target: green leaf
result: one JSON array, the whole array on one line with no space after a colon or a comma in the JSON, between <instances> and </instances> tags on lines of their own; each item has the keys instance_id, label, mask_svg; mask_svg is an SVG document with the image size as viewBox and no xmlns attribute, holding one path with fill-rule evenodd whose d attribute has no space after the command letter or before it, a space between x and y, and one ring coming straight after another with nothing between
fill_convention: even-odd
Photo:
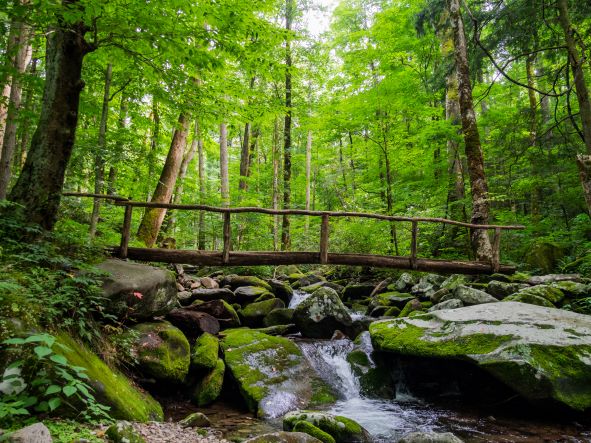
<instances>
[{"instance_id":1,"label":"green leaf","mask_svg":"<svg viewBox=\"0 0 591 443\"><path fill-rule=\"evenodd\" d=\"M10 338L12 339L7 339L2 341L3 344L10 345L17 345L24 344L25 342L25 340L21 338Z\"/></svg>"},{"instance_id":2,"label":"green leaf","mask_svg":"<svg viewBox=\"0 0 591 443\"><path fill-rule=\"evenodd\" d=\"M44 346L36 346L34 349L34 351L39 358L43 358L47 356L48 355L52 354L53 350L52 352L51 348Z\"/></svg>"},{"instance_id":3,"label":"green leaf","mask_svg":"<svg viewBox=\"0 0 591 443\"><path fill-rule=\"evenodd\" d=\"M63 356L58 354L54 354L49 357L51 361L63 365L67 365L68 363L67 359Z\"/></svg>"},{"instance_id":4,"label":"green leaf","mask_svg":"<svg viewBox=\"0 0 591 443\"><path fill-rule=\"evenodd\" d=\"M54 394L61 391L61 387L57 385L52 385L48 387L45 393L45 395L49 395Z\"/></svg>"},{"instance_id":5,"label":"green leaf","mask_svg":"<svg viewBox=\"0 0 591 443\"><path fill-rule=\"evenodd\" d=\"M53 397L55 398L51 398L47 403L51 411L53 411L61 405L61 399L57 397Z\"/></svg>"},{"instance_id":6,"label":"green leaf","mask_svg":"<svg viewBox=\"0 0 591 443\"><path fill-rule=\"evenodd\" d=\"M70 397L72 395L77 392L77 388L71 385L66 385L68 386L63 387L62 392L68 397Z\"/></svg>"}]
</instances>

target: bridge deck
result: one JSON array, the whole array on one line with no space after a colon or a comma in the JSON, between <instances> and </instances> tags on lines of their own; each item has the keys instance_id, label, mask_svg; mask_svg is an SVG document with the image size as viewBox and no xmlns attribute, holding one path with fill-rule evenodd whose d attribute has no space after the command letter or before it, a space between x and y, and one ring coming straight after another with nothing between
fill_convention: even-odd
<instances>
[{"instance_id":1,"label":"bridge deck","mask_svg":"<svg viewBox=\"0 0 591 443\"><path fill-rule=\"evenodd\" d=\"M136 260L158 262L188 264L200 266L250 266L273 265L302 264L322 264L320 253L316 252L247 252L233 251L229 252L228 261L224 262L223 253L215 251L178 250L157 248L141 248L129 247L127 251L127 257ZM337 265L365 266L415 270L420 271L448 273L477 274L489 274L495 272L491 264L486 262L441 260L417 258L414 265L409 257L360 254L334 253L328 253L324 264ZM510 274L515 272L515 267L501 264L496 272ZM110 248L111 253L115 256L120 256L120 247Z\"/></svg>"}]
</instances>

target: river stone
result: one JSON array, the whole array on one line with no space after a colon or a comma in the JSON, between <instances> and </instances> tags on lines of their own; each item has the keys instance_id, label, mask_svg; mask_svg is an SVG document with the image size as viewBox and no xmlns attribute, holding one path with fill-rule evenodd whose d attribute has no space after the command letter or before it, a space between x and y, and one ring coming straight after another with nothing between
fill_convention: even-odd
<instances>
[{"instance_id":1,"label":"river stone","mask_svg":"<svg viewBox=\"0 0 591 443\"><path fill-rule=\"evenodd\" d=\"M267 289L255 286L242 286L237 288L234 293L236 301L242 304L255 301L255 300L265 294L271 294Z\"/></svg>"},{"instance_id":2,"label":"river stone","mask_svg":"<svg viewBox=\"0 0 591 443\"><path fill-rule=\"evenodd\" d=\"M205 332L216 335L220 332L220 323L216 318L206 313L185 309L175 309L168 314L167 319L184 333L186 337L193 339Z\"/></svg>"},{"instance_id":3,"label":"river stone","mask_svg":"<svg viewBox=\"0 0 591 443\"><path fill-rule=\"evenodd\" d=\"M591 407L591 317L567 311L514 302L501 302L433 312L418 317L378 321L369 326L372 342L376 350L420 357L466 360L484 369L524 397L531 400L556 400L574 409L583 411Z\"/></svg>"},{"instance_id":4,"label":"river stone","mask_svg":"<svg viewBox=\"0 0 591 443\"><path fill-rule=\"evenodd\" d=\"M198 300L206 301L217 300L223 300L229 303L234 303L235 299L234 294L230 289L225 288L209 289L203 288L199 288L192 291L192 296L191 301Z\"/></svg>"},{"instance_id":5,"label":"river stone","mask_svg":"<svg viewBox=\"0 0 591 443\"><path fill-rule=\"evenodd\" d=\"M8 437L6 441L10 443L52 443L52 438L49 430L44 424L39 422L25 427L18 430L13 433Z\"/></svg>"},{"instance_id":6,"label":"river stone","mask_svg":"<svg viewBox=\"0 0 591 443\"><path fill-rule=\"evenodd\" d=\"M402 309L409 301L414 299L414 297L410 295L397 292L386 292L377 295L372 298L369 305L368 310L369 310L378 306L394 306Z\"/></svg>"},{"instance_id":7,"label":"river stone","mask_svg":"<svg viewBox=\"0 0 591 443\"><path fill-rule=\"evenodd\" d=\"M493 280L487 285L486 292L500 300L521 290L529 287L529 285L520 283L512 283L504 282Z\"/></svg>"},{"instance_id":8,"label":"river stone","mask_svg":"<svg viewBox=\"0 0 591 443\"><path fill-rule=\"evenodd\" d=\"M316 438L323 443L336 443L335 439L329 434L323 431L309 422L305 421L297 421L293 427L293 432L303 432Z\"/></svg>"},{"instance_id":9,"label":"river stone","mask_svg":"<svg viewBox=\"0 0 591 443\"><path fill-rule=\"evenodd\" d=\"M131 352L137 359L140 371L147 376L162 381L181 383L185 378L188 372L191 359L189 343L181 331L168 322L141 323L131 328L136 338L132 348Z\"/></svg>"},{"instance_id":10,"label":"river stone","mask_svg":"<svg viewBox=\"0 0 591 443\"><path fill-rule=\"evenodd\" d=\"M444 288L452 291L461 285L466 285L469 281L468 277L464 275L458 274L452 274L446 279L442 282L440 288Z\"/></svg>"},{"instance_id":11,"label":"river stone","mask_svg":"<svg viewBox=\"0 0 591 443\"><path fill-rule=\"evenodd\" d=\"M304 287L299 287L300 290L311 294L321 287L328 287L335 290L337 293L341 293L344 289L344 287L338 284L331 282L325 281L321 281Z\"/></svg>"},{"instance_id":12,"label":"river stone","mask_svg":"<svg viewBox=\"0 0 591 443\"><path fill-rule=\"evenodd\" d=\"M529 277L527 282L532 285L549 284L564 281L582 282L581 276L578 274L548 274L546 275Z\"/></svg>"},{"instance_id":13,"label":"river stone","mask_svg":"<svg viewBox=\"0 0 591 443\"><path fill-rule=\"evenodd\" d=\"M437 304L429 308L428 309L428 313L429 312L446 309L455 309L463 307L464 305L462 301L458 299L451 299Z\"/></svg>"},{"instance_id":14,"label":"river stone","mask_svg":"<svg viewBox=\"0 0 591 443\"><path fill-rule=\"evenodd\" d=\"M271 279L266 282L271 286L271 290L275 296L283 301L287 305L288 305L293 295L293 290L291 286L286 282L279 280L275 279Z\"/></svg>"},{"instance_id":15,"label":"river stone","mask_svg":"<svg viewBox=\"0 0 591 443\"><path fill-rule=\"evenodd\" d=\"M287 338L270 336L260 332L248 329L234 329L224 331L225 336L221 342L227 369L236 382L249 410L264 418L274 418L282 416L288 411L303 407L331 403L336 400L332 391L315 373L297 345Z\"/></svg>"},{"instance_id":16,"label":"river stone","mask_svg":"<svg viewBox=\"0 0 591 443\"><path fill-rule=\"evenodd\" d=\"M230 304L223 300L210 300L212 301L196 303L185 309L206 313L217 319L221 328L238 327L241 323L239 317L235 309Z\"/></svg>"},{"instance_id":17,"label":"river stone","mask_svg":"<svg viewBox=\"0 0 591 443\"><path fill-rule=\"evenodd\" d=\"M200 282L201 286L206 289L217 289L220 287L218 282L212 278L210 277L201 277Z\"/></svg>"},{"instance_id":18,"label":"river stone","mask_svg":"<svg viewBox=\"0 0 591 443\"><path fill-rule=\"evenodd\" d=\"M455 299L461 300L464 304L469 305L475 305L479 304L488 303L499 302L496 298L487 293L483 291L466 286L460 285L451 293L442 297L440 301L443 302L448 300Z\"/></svg>"},{"instance_id":19,"label":"river stone","mask_svg":"<svg viewBox=\"0 0 591 443\"><path fill-rule=\"evenodd\" d=\"M251 327L261 326L263 323L263 319L271 312L276 309L286 308L283 301L277 298L274 298L249 304L239 312L245 325Z\"/></svg>"},{"instance_id":20,"label":"river stone","mask_svg":"<svg viewBox=\"0 0 591 443\"><path fill-rule=\"evenodd\" d=\"M146 443L144 438L135 430L130 422L124 421L118 421L118 422L110 426L107 430L105 434L111 442L116 443Z\"/></svg>"},{"instance_id":21,"label":"river stone","mask_svg":"<svg viewBox=\"0 0 591 443\"><path fill-rule=\"evenodd\" d=\"M430 298L431 302L435 304L439 303L443 297L451 293L450 289L446 288L441 288L432 294Z\"/></svg>"},{"instance_id":22,"label":"river stone","mask_svg":"<svg viewBox=\"0 0 591 443\"><path fill-rule=\"evenodd\" d=\"M313 284L321 282L326 282L326 278L320 275L314 274L310 273L312 274L306 274L291 285L294 289L301 288L312 285Z\"/></svg>"},{"instance_id":23,"label":"river stone","mask_svg":"<svg viewBox=\"0 0 591 443\"><path fill-rule=\"evenodd\" d=\"M532 295L544 298L553 304L557 304L561 302L564 298L564 293L559 289L546 285L539 285L526 288L519 291L516 295L524 295L522 294Z\"/></svg>"},{"instance_id":24,"label":"river stone","mask_svg":"<svg viewBox=\"0 0 591 443\"><path fill-rule=\"evenodd\" d=\"M179 421L179 425L184 428L189 428L208 427L212 425L208 417L204 414L200 412L196 412L189 415L183 419Z\"/></svg>"},{"instance_id":25,"label":"river stone","mask_svg":"<svg viewBox=\"0 0 591 443\"><path fill-rule=\"evenodd\" d=\"M144 320L167 314L177 303L177 292L176 281L174 273L160 268L116 259L108 259L96 267L107 274L103 279L102 289L105 297L109 299L106 310L119 318L129 318L137 320Z\"/></svg>"},{"instance_id":26,"label":"river stone","mask_svg":"<svg viewBox=\"0 0 591 443\"><path fill-rule=\"evenodd\" d=\"M214 368L201 379L196 386L192 396L192 400L197 406L202 407L210 404L218 398L222 390L225 371L225 364L222 359L218 359Z\"/></svg>"},{"instance_id":27,"label":"river stone","mask_svg":"<svg viewBox=\"0 0 591 443\"><path fill-rule=\"evenodd\" d=\"M271 285L263 280L255 276L243 276L232 274L224 277L221 281L221 286L229 286L233 291L240 287L258 287L270 292L272 289Z\"/></svg>"},{"instance_id":28,"label":"river stone","mask_svg":"<svg viewBox=\"0 0 591 443\"><path fill-rule=\"evenodd\" d=\"M266 315L263 321L264 326L269 327L271 326L293 324L293 319L294 309L288 308L280 308L272 311Z\"/></svg>"},{"instance_id":29,"label":"river stone","mask_svg":"<svg viewBox=\"0 0 591 443\"><path fill-rule=\"evenodd\" d=\"M374 289L376 285L368 283L364 283L362 284L353 284L347 285L344 289L342 293L342 297L343 301L349 301L362 299L370 296Z\"/></svg>"},{"instance_id":30,"label":"river stone","mask_svg":"<svg viewBox=\"0 0 591 443\"><path fill-rule=\"evenodd\" d=\"M403 436L397 443L463 443L463 441L452 433L420 432L413 432Z\"/></svg>"},{"instance_id":31,"label":"river stone","mask_svg":"<svg viewBox=\"0 0 591 443\"><path fill-rule=\"evenodd\" d=\"M219 342L218 338L208 333L204 333L196 340L193 349L191 356L191 366L197 369L212 369L216 367L219 351Z\"/></svg>"},{"instance_id":32,"label":"river stone","mask_svg":"<svg viewBox=\"0 0 591 443\"><path fill-rule=\"evenodd\" d=\"M322 287L316 291L295 308L293 319L299 329L304 337L315 338L331 338L335 330L347 331L352 325L352 319L337 293L332 288Z\"/></svg>"},{"instance_id":33,"label":"river stone","mask_svg":"<svg viewBox=\"0 0 591 443\"><path fill-rule=\"evenodd\" d=\"M283 418L283 429L289 431L293 429L296 424L301 421L307 421L333 437L337 443L349 443L353 442L366 443L371 443L373 440L368 431L356 422L346 417L334 415L325 412L305 410L297 410L286 414Z\"/></svg>"},{"instance_id":34,"label":"river stone","mask_svg":"<svg viewBox=\"0 0 591 443\"><path fill-rule=\"evenodd\" d=\"M244 441L243 443L322 443L321 441L313 437L306 433L298 432L277 432L273 433L269 433L254 437Z\"/></svg>"},{"instance_id":35,"label":"river stone","mask_svg":"<svg viewBox=\"0 0 591 443\"><path fill-rule=\"evenodd\" d=\"M388 287L388 289L392 289L401 292L405 292L409 291L415 285L416 281L412 275L408 273L403 273L398 279L392 286L392 288Z\"/></svg>"}]
</instances>

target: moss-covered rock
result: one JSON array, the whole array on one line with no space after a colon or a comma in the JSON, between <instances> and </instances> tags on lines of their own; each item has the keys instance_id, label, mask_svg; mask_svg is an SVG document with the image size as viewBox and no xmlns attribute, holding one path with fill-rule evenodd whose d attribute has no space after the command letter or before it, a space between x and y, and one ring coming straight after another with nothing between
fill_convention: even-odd
<instances>
[{"instance_id":1,"label":"moss-covered rock","mask_svg":"<svg viewBox=\"0 0 591 443\"><path fill-rule=\"evenodd\" d=\"M369 283L365 283L363 284L350 284L345 287L342 293L342 297L343 301L359 300L370 296L375 288L375 284Z\"/></svg>"},{"instance_id":2,"label":"moss-covered rock","mask_svg":"<svg viewBox=\"0 0 591 443\"><path fill-rule=\"evenodd\" d=\"M110 426L107 430L106 435L112 443L146 443L144 438L133 428L132 424L126 421L120 421Z\"/></svg>"},{"instance_id":3,"label":"moss-covered rock","mask_svg":"<svg viewBox=\"0 0 591 443\"><path fill-rule=\"evenodd\" d=\"M436 304L428 309L429 312L446 309L455 309L463 307L464 305L462 301L457 299L452 299Z\"/></svg>"},{"instance_id":4,"label":"moss-covered rock","mask_svg":"<svg viewBox=\"0 0 591 443\"><path fill-rule=\"evenodd\" d=\"M552 308L555 307L551 302L544 298L540 296L530 293L525 293L527 292L522 293L518 292L518 293L504 298L502 302L514 302L525 303L540 306L548 307Z\"/></svg>"},{"instance_id":5,"label":"moss-covered rock","mask_svg":"<svg viewBox=\"0 0 591 443\"><path fill-rule=\"evenodd\" d=\"M419 357L465 360L479 366L526 398L533 400L556 400L574 409L585 410L591 407L591 317L566 311L514 302L503 302L434 312L415 318L407 318L374 322L369 328L375 350Z\"/></svg>"},{"instance_id":6,"label":"moss-covered rock","mask_svg":"<svg viewBox=\"0 0 591 443\"><path fill-rule=\"evenodd\" d=\"M243 305L247 303L250 303L263 296L269 296L266 294L272 295L269 291L264 288L255 286L241 286L234 291L234 294L237 301Z\"/></svg>"},{"instance_id":7,"label":"moss-covered rock","mask_svg":"<svg viewBox=\"0 0 591 443\"><path fill-rule=\"evenodd\" d=\"M329 434L323 431L319 428L315 426L311 423L306 421L297 421L293 427L292 431L305 433L319 440L323 443L336 443L335 439Z\"/></svg>"},{"instance_id":8,"label":"moss-covered rock","mask_svg":"<svg viewBox=\"0 0 591 443\"><path fill-rule=\"evenodd\" d=\"M417 299L413 299L408 301L400 312L398 316L399 317L407 317L411 312L416 311L422 311L422 306L419 300Z\"/></svg>"},{"instance_id":9,"label":"moss-covered rock","mask_svg":"<svg viewBox=\"0 0 591 443\"><path fill-rule=\"evenodd\" d=\"M486 292L490 294L496 298L500 300L504 299L506 297L516 293L521 290L529 287L529 284L519 283L512 283L493 280L487 285Z\"/></svg>"},{"instance_id":10,"label":"moss-covered rock","mask_svg":"<svg viewBox=\"0 0 591 443\"><path fill-rule=\"evenodd\" d=\"M280 309L275 309L265 316L263 322L264 326L270 327L271 326L293 324L293 317L294 309L288 308L278 308Z\"/></svg>"},{"instance_id":11,"label":"moss-covered rock","mask_svg":"<svg viewBox=\"0 0 591 443\"><path fill-rule=\"evenodd\" d=\"M302 354L299 348L289 339L271 336L246 328L225 331L221 343L227 367L232 377L236 382L249 410L262 417L278 417L302 404L317 402L329 403L335 401L334 395L325 383L319 379Z\"/></svg>"},{"instance_id":12,"label":"moss-covered rock","mask_svg":"<svg viewBox=\"0 0 591 443\"><path fill-rule=\"evenodd\" d=\"M402 309L409 301L414 299L414 297L408 294L405 294L393 291L392 291L374 295L371 299L368 309L372 309L378 306L399 307L397 308Z\"/></svg>"},{"instance_id":13,"label":"moss-covered rock","mask_svg":"<svg viewBox=\"0 0 591 443\"><path fill-rule=\"evenodd\" d=\"M271 285L263 280L255 276L244 276L232 274L223 278L221 282L221 286L230 286L231 290L235 290L240 287L258 287L270 292L272 291Z\"/></svg>"},{"instance_id":14,"label":"moss-covered rock","mask_svg":"<svg viewBox=\"0 0 591 443\"><path fill-rule=\"evenodd\" d=\"M388 290L396 291L401 292L409 292L414 285L418 282L416 281L415 277L408 273L402 273L396 282L388 286Z\"/></svg>"},{"instance_id":15,"label":"moss-covered rock","mask_svg":"<svg viewBox=\"0 0 591 443\"><path fill-rule=\"evenodd\" d=\"M283 429L290 432L298 422L304 421L308 422L332 436L337 443L347 443L351 442L368 443L373 441L369 433L363 427L353 420L346 417L332 415L328 413L317 411L298 410L286 414L283 419Z\"/></svg>"},{"instance_id":16,"label":"moss-covered rock","mask_svg":"<svg viewBox=\"0 0 591 443\"><path fill-rule=\"evenodd\" d=\"M447 295L443 296L439 301L442 302L452 299L457 299L462 301L466 305L473 305L498 302L496 298L489 294L481 290L466 286L460 284L454 291Z\"/></svg>"},{"instance_id":17,"label":"moss-covered rock","mask_svg":"<svg viewBox=\"0 0 591 443\"><path fill-rule=\"evenodd\" d=\"M244 325L251 327L263 326L263 319L271 312L276 309L281 309L286 307L282 300L275 298L249 304L244 308L240 312Z\"/></svg>"},{"instance_id":18,"label":"moss-covered rock","mask_svg":"<svg viewBox=\"0 0 591 443\"><path fill-rule=\"evenodd\" d=\"M293 318L295 323L301 332L303 336L314 338L331 338L335 330L340 330L347 333L353 322L346 308L334 290L325 286L315 291L315 292L296 307Z\"/></svg>"},{"instance_id":19,"label":"moss-covered rock","mask_svg":"<svg viewBox=\"0 0 591 443\"><path fill-rule=\"evenodd\" d=\"M269 433L257 436L244 441L241 443L322 443L321 441L310 435L305 433L299 432L276 432L272 433Z\"/></svg>"},{"instance_id":20,"label":"moss-covered rock","mask_svg":"<svg viewBox=\"0 0 591 443\"><path fill-rule=\"evenodd\" d=\"M89 379L89 383L94 389L97 400L111 408L109 412L112 417L118 419L143 422L163 419L163 412L159 403L153 399L150 395L139 390L122 374L116 370L110 368L92 352L65 333L59 333L58 342L66 346L67 350L55 350L65 356L72 365L85 368Z\"/></svg>"},{"instance_id":21,"label":"moss-covered rock","mask_svg":"<svg viewBox=\"0 0 591 443\"><path fill-rule=\"evenodd\" d=\"M272 299L275 299L275 295L269 292L266 292L264 293L254 300L254 303L256 303Z\"/></svg>"},{"instance_id":22,"label":"moss-covered rock","mask_svg":"<svg viewBox=\"0 0 591 443\"><path fill-rule=\"evenodd\" d=\"M564 293L560 289L547 285L537 285L539 286L534 286L523 289L518 292L517 295L531 295L541 297L547 300L554 305L560 303L564 298Z\"/></svg>"},{"instance_id":23,"label":"moss-covered rock","mask_svg":"<svg viewBox=\"0 0 591 443\"><path fill-rule=\"evenodd\" d=\"M271 287L271 291L276 297L281 299L287 305L288 305L293 295L293 290L291 286L286 282L275 279L271 279L266 281Z\"/></svg>"},{"instance_id":24,"label":"moss-covered rock","mask_svg":"<svg viewBox=\"0 0 591 443\"><path fill-rule=\"evenodd\" d=\"M401 309L400 308L393 306L395 307L390 307L385 311L383 315L387 317L397 317L400 315L401 311Z\"/></svg>"},{"instance_id":25,"label":"moss-covered rock","mask_svg":"<svg viewBox=\"0 0 591 443\"><path fill-rule=\"evenodd\" d=\"M168 322L160 322L142 323L131 328L135 333L135 342L131 353L137 357L139 370L146 375L162 381L181 383L188 373L191 360L189 341L181 331Z\"/></svg>"},{"instance_id":26,"label":"moss-covered rock","mask_svg":"<svg viewBox=\"0 0 591 443\"><path fill-rule=\"evenodd\" d=\"M590 285L572 281L560 281L551 283L551 287L555 288L562 291L566 296L571 297L587 297L591 296L591 289Z\"/></svg>"},{"instance_id":27,"label":"moss-covered rock","mask_svg":"<svg viewBox=\"0 0 591 443\"><path fill-rule=\"evenodd\" d=\"M225 371L225 365L223 359L218 359L214 369L204 376L197 385L192 396L192 401L200 407L210 404L218 398L222 390Z\"/></svg>"},{"instance_id":28,"label":"moss-covered rock","mask_svg":"<svg viewBox=\"0 0 591 443\"><path fill-rule=\"evenodd\" d=\"M232 306L224 300L214 300L206 302L197 301L189 308L191 309L206 313L216 318L220 324L220 328L224 329L237 327L241 325L239 317L233 306Z\"/></svg>"},{"instance_id":29,"label":"moss-covered rock","mask_svg":"<svg viewBox=\"0 0 591 443\"><path fill-rule=\"evenodd\" d=\"M184 428L193 428L210 427L211 423L208 417L204 414L200 412L192 413L183 419L179 421L179 425Z\"/></svg>"},{"instance_id":30,"label":"moss-covered rock","mask_svg":"<svg viewBox=\"0 0 591 443\"><path fill-rule=\"evenodd\" d=\"M218 338L208 333L204 333L195 342L191 356L191 365L196 369L211 369L215 368L218 360L219 346L219 342Z\"/></svg>"},{"instance_id":31,"label":"moss-covered rock","mask_svg":"<svg viewBox=\"0 0 591 443\"><path fill-rule=\"evenodd\" d=\"M395 396L395 387L389 369L383 365L377 366L372 362L364 350L356 348L347 355L347 360L350 365L352 370L359 380L362 394L371 398L379 397L392 400Z\"/></svg>"}]
</instances>

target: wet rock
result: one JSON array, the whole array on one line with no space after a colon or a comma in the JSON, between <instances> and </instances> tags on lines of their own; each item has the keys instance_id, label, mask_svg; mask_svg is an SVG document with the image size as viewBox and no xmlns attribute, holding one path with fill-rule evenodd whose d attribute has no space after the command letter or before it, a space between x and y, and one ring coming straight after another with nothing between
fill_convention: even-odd
<instances>
[{"instance_id":1,"label":"wet rock","mask_svg":"<svg viewBox=\"0 0 591 443\"><path fill-rule=\"evenodd\" d=\"M263 323L267 327L271 326L291 324L293 323L293 319L294 309L286 308L278 308L280 309L275 309L265 316Z\"/></svg>"},{"instance_id":2,"label":"wet rock","mask_svg":"<svg viewBox=\"0 0 591 443\"><path fill-rule=\"evenodd\" d=\"M216 335L220 332L220 324L218 320L207 313L195 311L188 309L175 309L168 314L167 319L184 333L187 338L193 339L205 332Z\"/></svg>"},{"instance_id":3,"label":"wet rock","mask_svg":"<svg viewBox=\"0 0 591 443\"><path fill-rule=\"evenodd\" d=\"M578 282L578 283L582 282L581 276L578 274L546 274L548 275L537 276L533 276L528 278L527 282L532 285L549 284L558 282L567 281Z\"/></svg>"},{"instance_id":4,"label":"wet rock","mask_svg":"<svg viewBox=\"0 0 591 443\"><path fill-rule=\"evenodd\" d=\"M334 402L335 398L331 390L316 374L302 354L298 346L288 339L281 337L273 337L260 332L248 329L226 330L221 343L228 371L237 384L249 410L264 418L280 417L287 412L303 405Z\"/></svg>"},{"instance_id":5,"label":"wet rock","mask_svg":"<svg viewBox=\"0 0 591 443\"><path fill-rule=\"evenodd\" d=\"M397 317L400 315L401 311L401 309L397 307L390 307L385 311L383 315L387 317Z\"/></svg>"},{"instance_id":6,"label":"wet rock","mask_svg":"<svg viewBox=\"0 0 591 443\"><path fill-rule=\"evenodd\" d=\"M214 368L203 377L196 386L192 396L192 401L200 407L208 405L217 399L221 393L223 385L225 370L225 364L222 359L218 359Z\"/></svg>"},{"instance_id":7,"label":"wet rock","mask_svg":"<svg viewBox=\"0 0 591 443\"><path fill-rule=\"evenodd\" d=\"M521 290L529 287L529 285L521 283L512 283L504 282L493 280L487 285L486 292L490 294L496 298L500 300Z\"/></svg>"},{"instance_id":8,"label":"wet rock","mask_svg":"<svg viewBox=\"0 0 591 443\"><path fill-rule=\"evenodd\" d=\"M336 283L332 282L325 281L321 281L304 287L299 288L301 290L308 293L312 293L314 292L321 287L328 287L334 290L338 293L340 294L344 289L344 287Z\"/></svg>"},{"instance_id":9,"label":"wet rock","mask_svg":"<svg viewBox=\"0 0 591 443\"><path fill-rule=\"evenodd\" d=\"M109 259L97 266L99 270L104 272L108 275L103 278L103 292L105 297L109 299L106 311L120 318L129 318L139 320L149 319L167 314L177 303L177 292L175 276L173 272L151 266L114 259Z\"/></svg>"},{"instance_id":10,"label":"wet rock","mask_svg":"<svg viewBox=\"0 0 591 443\"><path fill-rule=\"evenodd\" d=\"M211 424L209 418L204 414L200 412L196 412L189 415L183 419L179 421L180 426L184 428L205 427L209 427Z\"/></svg>"},{"instance_id":11,"label":"wet rock","mask_svg":"<svg viewBox=\"0 0 591 443\"><path fill-rule=\"evenodd\" d=\"M348 443L352 442L369 443L373 441L368 431L356 422L346 417L333 415L324 412L316 411L298 410L286 414L283 418L283 429L287 431L292 430L297 423L303 421L310 423L333 437L337 443Z\"/></svg>"},{"instance_id":12,"label":"wet rock","mask_svg":"<svg viewBox=\"0 0 591 443\"><path fill-rule=\"evenodd\" d=\"M182 306L185 306L191 304L193 298L192 293L191 291L182 291L177 293L177 298L179 302Z\"/></svg>"},{"instance_id":13,"label":"wet rock","mask_svg":"<svg viewBox=\"0 0 591 443\"><path fill-rule=\"evenodd\" d=\"M388 352L413 356L467 361L477 365L526 398L532 400L554 400L574 409L583 411L591 407L591 317L567 311L514 302L500 302L428 313L416 318L407 318L374 322L370 327L372 342L377 351Z\"/></svg>"},{"instance_id":14,"label":"wet rock","mask_svg":"<svg viewBox=\"0 0 591 443\"><path fill-rule=\"evenodd\" d=\"M255 286L242 286L238 288L234 291L236 301L242 304L252 302L263 295L266 294L272 295L267 289Z\"/></svg>"},{"instance_id":15,"label":"wet rock","mask_svg":"<svg viewBox=\"0 0 591 443\"><path fill-rule=\"evenodd\" d=\"M323 431L319 428L308 422L304 421L297 421L293 427L293 432L302 432L307 434L319 440L323 443L336 443L334 438L329 434Z\"/></svg>"},{"instance_id":16,"label":"wet rock","mask_svg":"<svg viewBox=\"0 0 591 443\"><path fill-rule=\"evenodd\" d=\"M239 312L246 326L253 327L262 326L264 318L275 309L281 309L286 307L283 301L277 298L274 298L249 304Z\"/></svg>"},{"instance_id":17,"label":"wet rock","mask_svg":"<svg viewBox=\"0 0 591 443\"><path fill-rule=\"evenodd\" d=\"M413 432L403 436L399 441L399 443L463 443L463 441L452 433L421 432Z\"/></svg>"},{"instance_id":18,"label":"wet rock","mask_svg":"<svg viewBox=\"0 0 591 443\"><path fill-rule=\"evenodd\" d=\"M309 286L313 284L326 281L326 280L323 276L314 274L307 274L303 277L302 277L295 282L292 286L295 289L304 287Z\"/></svg>"},{"instance_id":19,"label":"wet rock","mask_svg":"<svg viewBox=\"0 0 591 443\"><path fill-rule=\"evenodd\" d=\"M106 431L106 435L112 442L117 443L146 443L145 439L140 435L136 431L133 427L132 424L126 421L120 421L115 424L111 425Z\"/></svg>"},{"instance_id":20,"label":"wet rock","mask_svg":"<svg viewBox=\"0 0 591 443\"><path fill-rule=\"evenodd\" d=\"M279 280L275 279L271 279L266 281L271 287L271 291L275 296L283 301L287 305L288 305L293 295L293 290L290 285L286 282Z\"/></svg>"},{"instance_id":21,"label":"wet rock","mask_svg":"<svg viewBox=\"0 0 591 443\"><path fill-rule=\"evenodd\" d=\"M453 299L457 299L462 301L466 305L475 305L479 304L488 303L499 302L496 298L487 293L483 291L466 286L460 285L451 293L442 297L441 302Z\"/></svg>"},{"instance_id":22,"label":"wet rock","mask_svg":"<svg viewBox=\"0 0 591 443\"><path fill-rule=\"evenodd\" d=\"M263 289L270 292L272 291L271 285L263 280L255 276L242 276L233 274L224 277L221 282L221 286L229 286L233 291L240 287L245 287L245 286L262 288Z\"/></svg>"},{"instance_id":23,"label":"wet rock","mask_svg":"<svg viewBox=\"0 0 591 443\"><path fill-rule=\"evenodd\" d=\"M227 328L240 326L241 323L238 315L235 309L230 304L223 300L211 300L211 301L195 304L186 309L206 313L217 319L222 329Z\"/></svg>"},{"instance_id":24,"label":"wet rock","mask_svg":"<svg viewBox=\"0 0 591 443\"><path fill-rule=\"evenodd\" d=\"M303 336L313 338L330 338L336 329L347 331L353 322L347 310L335 291L329 288L324 287L317 290L295 308L293 319Z\"/></svg>"},{"instance_id":25,"label":"wet rock","mask_svg":"<svg viewBox=\"0 0 591 443\"><path fill-rule=\"evenodd\" d=\"M399 317L405 317L409 316L412 312L418 311L422 311L423 307L418 299L413 299L409 301L408 301L400 312Z\"/></svg>"},{"instance_id":26,"label":"wet rock","mask_svg":"<svg viewBox=\"0 0 591 443\"><path fill-rule=\"evenodd\" d=\"M139 368L142 373L159 381L181 383L185 378L188 372L190 363L190 346L186 338L180 330L167 322L142 323L131 328L136 338L132 348L132 355L136 356Z\"/></svg>"},{"instance_id":27,"label":"wet rock","mask_svg":"<svg viewBox=\"0 0 591 443\"><path fill-rule=\"evenodd\" d=\"M458 299L452 299L437 304L428 309L428 312L431 312L439 310L448 309L455 309L463 307L464 305L462 301Z\"/></svg>"},{"instance_id":28,"label":"wet rock","mask_svg":"<svg viewBox=\"0 0 591 443\"><path fill-rule=\"evenodd\" d=\"M191 301L198 300L204 301L219 300L223 300L229 303L234 303L235 299L234 294L230 289L224 288L212 289L200 288L192 291L192 296Z\"/></svg>"},{"instance_id":29,"label":"wet rock","mask_svg":"<svg viewBox=\"0 0 591 443\"><path fill-rule=\"evenodd\" d=\"M386 364L377 366L368 355L371 351L371 347L369 352L358 345L347 355L347 362L349 363L354 374L358 377L362 394L371 398L377 397L387 399L391 399L395 398L395 385L389 369Z\"/></svg>"},{"instance_id":30,"label":"wet rock","mask_svg":"<svg viewBox=\"0 0 591 443\"><path fill-rule=\"evenodd\" d=\"M273 433L269 433L254 437L244 441L243 443L322 443L321 441L313 437L306 433L298 432L277 432Z\"/></svg>"},{"instance_id":31,"label":"wet rock","mask_svg":"<svg viewBox=\"0 0 591 443\"><path fill-rule=\"evenodd\" d=\"M344 289L342 293L342 297L343 301L349 301L362 299L370 296L374 290L375 285L370 283L365 283L363 284L353 284L347 285Z\"/></svg>"},{"instance_id":32,"label":"wet rock","mask_svg":"<svg viewBox=\"0 0 591 443\"><path fill-rule=\"evenodd\" d=\"M196 340L191 356L191 366L197 369L212 369L216 367L219 351L219 342L218 338L208 333L205 333Z\"/></svg>"},{"instance_id":33,"label":"wet rock","mask_svg":"<svg viewBox=\"0 0 591 443\"><path fill-rule=\"evenodd\" d=\"M25 427L20 429L9 435L6 441L10 443L52 443L52 438L49 430L44 424L39 422Z\"/></svg>"}]
</instances>

